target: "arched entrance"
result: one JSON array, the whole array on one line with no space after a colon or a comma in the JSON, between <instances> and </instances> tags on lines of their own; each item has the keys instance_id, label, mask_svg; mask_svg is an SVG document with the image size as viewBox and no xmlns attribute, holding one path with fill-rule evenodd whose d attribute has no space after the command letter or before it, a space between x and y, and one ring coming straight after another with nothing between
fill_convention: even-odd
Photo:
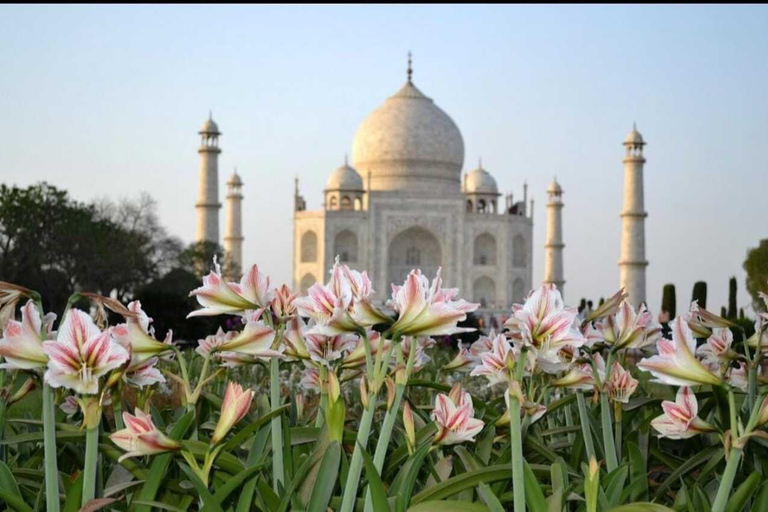
<instances>
[{"instance_id":1,"label":"arched entrance","mask_svg":"<svg viewBox=\"0 0 768 512\"><path fill-rule=\"evenodd\" d=\"M390 283L402 284L410 271L415 268L421 269L422 273L430 279L434 276L437 270L442 264L442 249L439 241L430 231L420 227L412 227L396 235L388 247L388 270L387 275Z\"/></svg>"}]
</instances>

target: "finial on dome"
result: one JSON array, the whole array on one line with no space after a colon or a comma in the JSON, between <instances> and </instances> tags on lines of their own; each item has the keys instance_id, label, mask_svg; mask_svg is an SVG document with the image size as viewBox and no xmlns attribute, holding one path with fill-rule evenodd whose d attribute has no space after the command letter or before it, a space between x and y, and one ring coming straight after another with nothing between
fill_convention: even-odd
<instances>
[{"instance_id":1,"label":"finial on dome","mask_svg":"<svg viewBox=\"0 0 768 512\"><path fill-rule=\"evenodd\" d=\"M209 109L209 120L213 121L212 120L212 110Z\"/></svg>"},{"instance_id":2,"label":"finial on dome","mask_svg":"<svg viewBox=\"0 0 768 512\"><path fill-rule=\"evenodd\" d=\"M636 122L633 121L633 131L637 131L636 126Z\"/></svg>"},{"instance_id":3,"label":"finial on dome","mask_svg":"<svg viewBox=\"0 0 768 512\"><path fill-rule=\"evenodd\" d=\"M345 153L344 158L344 166L347 167L348 167L348 153Z\"/></svg>"},{"instance_id":4,"label":"finial on dome","mask_svg":"<svg viewBox=\"0 0 768 512\"><path fill-rule=\"evenodd\" d=\"M408 56L407 79L408 83L412 83L412 75L413 71L412 66L412 54L409 50L408 55Z\"/></svg>"}]
</instances>

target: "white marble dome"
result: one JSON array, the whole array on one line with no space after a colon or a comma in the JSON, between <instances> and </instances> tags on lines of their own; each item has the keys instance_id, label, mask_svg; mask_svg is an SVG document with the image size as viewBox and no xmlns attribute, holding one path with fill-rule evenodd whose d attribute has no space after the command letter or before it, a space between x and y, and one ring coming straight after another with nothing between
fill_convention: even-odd
<instances>
[{"instance_id":1,"label":"white marble dome","mask_svg":"<svg viewBox=\"0 0 768 512\"><path fill-rule=\"evenodd\" d=\"M498 195L498 187L496 181L491 174L480 166L467 174L465 185L465 193L472 194L493 194Z\"/></svg>"},{"instance_id":2,"label":"white marble dome","mask_svg":"<svg viewBox=\"0 0 768 512\"><path fill-rule=\"evenodd\" d=\"M442 193L448 190L458 193L460 189L460 176L464 158L464 145L462 135L453 120L409 80L397 93L390 97L364 120L358 129L353 142L353 163L362 174L371 174L371 188L375 190L416 190L420 192Z\"/></svg>"},{"instance_id":3,"label":"white marble dome","mask_svg":"<svg viewBox=\"0 0 768 512\"><path fill-rule=\"evenodd\" d=\"M346 163L345 164L333 171L329 177L326 186L326 191L335 190L358 191L364 190L363 181L360 175L355 170Z\"/></svg>"},{"instance_id":4,"label":"white marble dome","mask_svg":"<svg viewBox=\"0 0 768 512\"><path fill-rule=\"evenodd\" d=\"M625 138L624 143L625 145L629 144L634 145L641 145L645 144L642 135L634 128Z\"/></svg>"},{"instance_id":5,"label":"white marble dome","mask_svg":"<svg viewBox=\"0 0 768 512\"><path fill-rule=\"evenodd\" d=\"M220 134L219 129L216 123L209 117L204 123L200 129L199 133L202 134L206 133L215 134Z\"/></svg>"}]
</instances>

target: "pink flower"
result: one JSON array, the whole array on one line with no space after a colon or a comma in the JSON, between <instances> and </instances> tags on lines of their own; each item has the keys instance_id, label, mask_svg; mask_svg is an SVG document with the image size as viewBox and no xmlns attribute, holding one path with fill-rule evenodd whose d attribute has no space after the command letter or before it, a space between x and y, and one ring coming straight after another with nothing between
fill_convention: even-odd
<instances>
[{"instance_id":1,"label":"pink flower","mask_svg":"<svg viewBox=\"0 0 768 512\"><path fill-rule=\"evenodd\" d=\"M457 293L458 289L442 289L441 269L438 269L436 276L431 285L426 277L422 275L420 270L412 270L403 286L392 285L392 298L388 303L398 314L398 318L392 327L393 331L403 336L427 336L450 335L462 332L469 332L475 329L457 327L457 323L466 319L466 314L477 309L480 304L470 303L464 300L453 300Z\"/></svg>"},{"instance_id":2,"label":"pink flower","mask_svg":"<svg viewBox=\"0 0 768 512\"><path fill-rule=\"evenodd\" d=\"M153 330L150 326L152 319L142 310L140 301L132 301L127 308L137 316L127 318L126 323L120 324L112 328L112 334L116 342L128 350L131 355L131 367L142 365L146 360L173 350L173 346L171 342L172 332L168 331L166 338L162 343L155 339Z\"/></svg>"},{"instance_id":3,"label":"pink flower","mask_svg":"<svg viewBox=\"0 0 768 512\"><path fill-rule=\"evenodd\" d=\"M539 364L548 373L560 371L562 364L560 357L561 350L578 348L585 343L585 339L575 325L578 313L575 309L565 307L560 293L553 284L544 284L538 289L531 292L522 307L513 308L514 315L505 324L510 328L512 337L521 340L523 344L532 348Z\"/></svg>"},{"instance_id":4,"label":"pink flower","mask_svg":"<svg viewBox=\"0 0 768 512\"><path fill-rule=\"evenodd\" d=\"M217 333L213 335L209 335L205 338L198 341L198 347L195 349L197 353L203 357L207 357L218 351L223 344L235 337L239 333L235 331L224 332L220 326Z\"/></svg>"},{"instance_id":5,"label":"pink flower","mask_svg":"<svg viewBox=\"0 0 768 512\"><path fill-rule=\"evenodd\" d=\"M244 391L242 387L237 383L229 382L224 396L221 408L221 414L211 439L211 444L215 445L222 441L227 434L248 412L255 392L251 389Z\"/></svg>"},{"instance_id":6,"label":"pink flower","mask_svg":"<svg viewBox=\"0 0 768 512\"><path fill-rule=\"evenodd\" d=\"M487 378L490 385L511 381L511 375L519 353L501 333L492 340L492 350L489 352L484 352L479 355L481 363L471 371L470 376L483 376Z\"/></svg>"},{"instance_id":7,"label":"pink flower","mask_svg":"<svg viewBox=\"0 0 768 512\"><path fill-rule=\"evenodd\" d=\"M319 369L313 366L309 366L305 361L305 368L302 374L302 378L299 385L304 389L312 390L318 393L322 393L322 384Z\"/></svg>"},{"instance_id":8,"label":"pink flower","mask_svg":"<svg viewBox=\"0 0 768 512\"><path fill-rule=\"evenodd\" d=\"M473 370L477 362L477 358L471 354L470 349L464 346L460 341L458 345L459 350L458 354L448 363L441 369L448 371L456 371L465 372Z\"/></svg>"},{"instance_id":9,"label":"pink flower","mask_svg":"<svg viewBox=\"0 0 768 512\"><path fill-rule=\"evenodd\" d=\"M127 412L123 412L123 420L127 427L114 433L109 437L118 447L127 452L117 460L120 462L128 457L157 454L169 451L175 451L181 449L181 444L169 438L156 428L150 416L136 408L136 416L132 415Z\"/></svg>"},{"instance_id":10,"label":"pink flower","mask_svg":"<svg viewBox=\"0 0 768 512\"><path fill-rule=\"evenodd\" d=\"M156 367L158 360L157 356L147 360L135 367L129 367L126 371L125 378L129 384L142 388L146 386L150 386L159 383L167 382L165 378L162 374Z\"/></svg>"},{"instance_id":11,"label":"pink flower","mask_svg":"<svg viewBox=\"0 0 768 512\"><path fill-rule=\"evenodd\" d=\"M722 383L720 379L705 368L695 357L696 342L690 328L684 318L679 317L669 323L672 330L672 340L662 339L658 340L657 345L658 355L642 359L637 365L640 369L651 372L658 382L679 386L690 386L700 384L718 385Z\"/></svg>"},{"instance_id":12,"label":"pink flower","mask_svg":"<svg viewBox=\"0 0 768 512\"><path fill-rule=\"evenodd\" d=\"M594 378L593 366L588 361L586 357L587 362L575 362L567 374L551 383L556 387L563 387L572 389L591 390L597 385ZM599 379L604 381L605 373L605 363L600 353L596 353L592 357ZM584 357L578 361L584 361Z\"/></svg>"},{"instance_id":13,"label":"pink flower","mask_svg":"<svg viewBox=\"0 0 768 512\"><path fill-rule=\"evenodd\" d=\"M631 376L630 372L624 369L618 362L614 362L612 368L608 385L608 390L610 398L614 401L624 403L628 403L630 397L636 389L639 382Z\"/></svg>"},{"instance_id":14,"label":"pink flower","mask_svg":"<svg viewBox=\"0 0 768 512\"><path fill-rule=\"evenodd\" d=\"M439 394L436 398L435 407L431 415L432 419L438 425L438 432L433 440L434 444L448 445L468 441L474 441L475 436L484 428L484 422L474 417L474 410L471 397L468 393L462 392L459 387L458 391L452 390L451 395Z\"/></svg>"},{"instance_id":15,"label":"pink flower","mask_svg":"<svg viewBox=\"0 0 768 512\"><path fill-rule=\"evenodd\" d=\"M608 299L585 318L586 323L590 323L595 320L613 315L617 310L628 295L622 287L618 292Z\"/></svg>"},{"instance_id":16,"label":"pink flower","mask_svg":"<svg viewBox=\"0 0 768 512\"><path fill-rule=\"evenodd\" d=\"M276 332L259 319L263 310L259 310L251 313L243 330L234 336L226 338L218 347L218 355L225 361L227 366L238 366L242 364L254 363L260 360L266 360L273 357L281 357L284 346L273 348L273 344Z\"/></svg>"},{"instance_id":17,"label":"pink flower","mask_svg":"<svg viewBox=\"0 0 768 512\"><path fill-rule=\"evenodd\" d=\"M96 394L99 390L99 378L114 369L128 362L130 356L122 346L112 341L111 331L100 331L89 315L78 309L71 309L60 327L56 341L43 342L43 350L49 357L48 368L45 374L45 380L52 388L65 387L82 394Z\"/></svg>"},{"instance_id":18,"label":"pink flower","mask_svg":"<svg viewBox=\"0 0 768 512\"><path fill-rule=\"evenodd\" d=\"M660 433L660 437L667 437L671 439L687 439L700 433L714 431L713 427L701 419L697 417L698 407L696 397L689 387L682 387L678 390L675 402L663 401L662 406L664 414L652 420L651 425Z\"/></svg>"},{"instance_id":19,"label":"pink flower","mask_svg":"<svg viewBox=\"0 0 768 512\"><path fill-rule=\"evenodd\" d=\"M301 317L295 316L286 322L285 326L285 330L283 334L283 344L285 348L283 354L288 361L293 361L306 359L310 358L304 337L304 333L306 330L306 325Z\"/></svg>"},{"instance_id":20,"label":"pink flower","mask_svg":"<svg viewBox=\"0 0 768 512\"><path fill-rule=\"evenodd\" d=\"M748 378L747 374L746 363L742 362L739 362L737 367L731 367L728 369L727 376L728 381L731 386L738 388L746 392L748 388Z\"/></svg>"},{"instance_id":21,"label":"pink flower","mask_svg":"<svg viewBox=\"0 0 768 512\"><path fill-rule=\"evenodd\" d=\"M359 337L353 334L341 334L333 336L328 336L306 333L305 339L310 358L315 364L323 365L330 368L333 362L344 357L344 355L355 348L358 343Z\"/></svg>"},{"instance_id":22,"label":"pink flower","mask_svg":"<svg viewBox=\"0 0 768 512\"><path fill-rule=\"evenodd\" d=\"M342 363L341 368L346 369L362 366L366 363L365 346L365 340L359 336L357 344L344 358ZM379 350L387 351L391 344L391 340L387 339L382 339L380 333L370 330L367 333L372 356L375 357Z\"/></svg>"},{"instance_id":23,"label":"pink flower","mask_svg":"<svg viewBox=\"0 0 768 512\"><path fill-rule=\"evenodd\" d=\"M702 364L707 365L715 366L719 369L722 364L727 364L738 355L730 349L734 338L729 328L715 328L705 344L698 347L695 353L702 358Z\"/></svg>"},{"instance_id":24,"label":"pink flower","mask_svg":"<svg viewBox=\"0 0 768 512\"><path fill-rule=\"evenodd\" d=\"M259 272L257 265L252 265L243 276L240 283L226 283L222 277L220 266L216 263L216 268L203 278L203 286L191 291L189 296L195 296L203 309L197 310L190 313L187 318L197 316L212 316L222 314L242 314L247 310L253 310L266 305L271 301L273 291L269 286L269 278Z\"/></svg>"},{"instance_id":25,"label":"pink flower","mask_svg":"<svg viewBox=\"0 0 768 512\"><path fill-rule=\"evenodd\" d=\"M414 357L413 371L416 372L420 371L432 359L426 354L426 350L432 348L436 343L434 339L426 337L418 337L416 340L416 351ZM404 360L408 360L410 353L412 337L403 337L401 344L402 353ZM393 358L390 363L391 368L397 367L398 363Z\"/></svg>"},{"instance_id":26,"label":"pink flower","mask_svg":"<svg viewBox=\"0 0 768 512\"><path fill-rule=\"evenodd\" d=\"M277 318L284 320L292 317L296 315L296 308L294 301L297 297L299 293L292 293L290 289L285 285L283 285L275 291L271 304L271 309Z\"/></svg>"},{"instance_id":27,"label":"pink flower","mask_svg":"<svg viewBox=\"0 0 768 512\"><path fill-rule=\"evenodd\" d=\"M626 300L621 303L616 314L603 319L602 332L604 341L615 349L638 349L654 343L661 337L661 325L656 322L651 315L642 304L637 312Z\"/></svg>"},{"instance_id":28,"label":"pink flower","mask_svg":"<svg viewBox=\"0 0 768 512\"><path fill-rule=\"evenodd\" d=\"M0 368L29 370L46 366L48 358L42 347L44 339L51 331L55 315L50 313L45 316L45 326L33 301L29 300L21 309L22 318L21 322L14 320L9 320L3 331L3 336L0 340L0 355L7 360Z\"/></svg>"},{"instance_id":29,"label":"pink flower","mask_svg":"<svg viewBox=\"0 0 768 512\"><path fill-rule=\"evenodd\" d=\"M81 409L77 400L74 395L69 395L59 407L67 416L71 418L73 416Z\"/></svg>"}]
</instances>

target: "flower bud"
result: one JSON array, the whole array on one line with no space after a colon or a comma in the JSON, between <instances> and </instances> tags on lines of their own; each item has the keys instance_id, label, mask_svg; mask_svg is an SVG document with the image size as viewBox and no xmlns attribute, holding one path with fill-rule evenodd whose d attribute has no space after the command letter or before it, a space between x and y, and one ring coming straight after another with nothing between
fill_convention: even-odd
<instances>
[{"instance_id":1,"label":"flower bud","mask_svg":"<svg viewBox=\"0 0 768 512\"><path fill-rule=\"evenodd\" d=\"M414 420L411 408L408 402L406 401L403 407L403 422L409 453L412 453L415 447L416 442L416 438Z\"/></svg>"},{"instance_id":2,"label":"flower bud","mask_svg":"<svg viewBox=\"0 0 768 512\"><path fill-rule=\"evenodd\" d=\"M297 419L300 420L304 417L305 404L305 400L303 394L295 395L295 402Z\"/></svg>"},{"instance_id":3,"label":"flower bud","mask_svg":"<svg viewBox=\"0 0 768 512\"><path fill-rule=\"evenodd\" d=\"M329 402L334 403L339 399L340 393L340 384L337 376L334 371L329 371L328 374L327 390ZM367 393L364 395L367 396Z\"/></svg>"},{"instance_id":4,"label":"flower bud","mask_svg":"<svg viewBox=\"0 0 768 512\"><path fill-rule=\"evenodd\" d=\"M8 406L21 400L25 397L32 391L36 388L36 382L33 378L28 378L20 388L12 395L8 399Z\"/></svg>"},{"instance_id":5,"label":"flower bud","mask_svg":"<svg viewBox=\"0 0 768 512\"><path fill-rule=\"evenodd\" d=\"M228 433L248 412L255 392L251 389L244 391L242 387L238 384L230 382L227 387L222 403L221 410L221 415L215 429L211 439L211 444L215 445L222 441Z\"/></svg>"},{"instance_id":6,"label":"flower bud","mask_svg":"<svg viewBox=\"0 0 768 512\"><path fill-rule=\"evenodd\" d=\"M395 382L392 378L388 376L385 380L387 391L387 410L391 409L395 399L396 390L396 386Z\"/></svg>"},{"instance_id":7,"label":"flower bud","mask_svg":"<svg viewBox=\"0 0 768 512\"><path fill-rule=\"evenodd\" d=\"M367 380L364 375L360 380L359 390L360 394L360 399L362 404L365 409L367 409L369 405L368 394Z\"/></svg>"}]
</instances>

